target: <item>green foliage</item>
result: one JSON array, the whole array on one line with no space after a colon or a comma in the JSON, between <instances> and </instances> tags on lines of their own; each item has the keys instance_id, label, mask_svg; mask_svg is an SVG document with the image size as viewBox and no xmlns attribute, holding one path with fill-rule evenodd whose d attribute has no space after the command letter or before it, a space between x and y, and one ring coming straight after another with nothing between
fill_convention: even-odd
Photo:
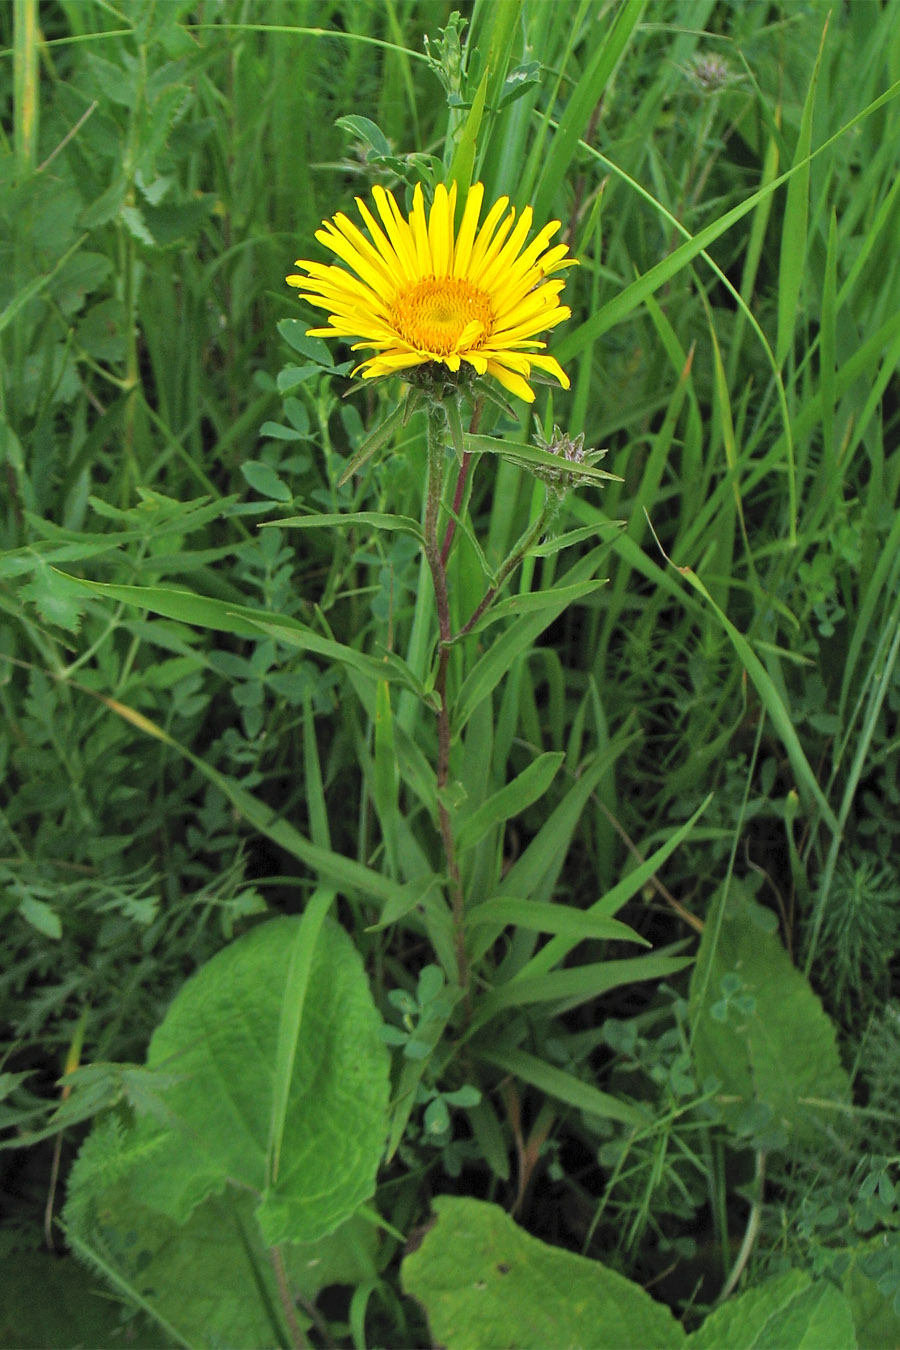
<instances>
[{"instance_id":1,"label":"green foliage","mask_svg":"<svg viewBox=\"0 0 900 1350\"><path fill-rule=\"evenodd\" d=\"M348 937L335 923L322 923L330 895L322 903L312 899L302 920L274 919L226 947L185 984L150 1043L147 1067L167 1066L176 1079L149 1110L126 1119L110 1118L90 1135L72 1172L65 1218L67 1234L78 1249L185 1342L257 1344L271 1336L277 1294L268 1253L289 1244L291 1276L297 1268L295 1295L312 1302L328 1269L323 1243L372 1195L384 1135L388 1092L388 1060L379 1035L380 1024L359 959ZM355 1247L350 1234L341 1237L334 1263L347 1266ZM303 1253L317 1256L310 1278ZM196 1284L185 1286L185 1269L196 1273ZM360 1277L373 1273L371 1255Z\"/></svg>"},{"instance_id":2,"label":"green foliage","mask_svg":"<svg viewBox=\"0 0 900 1350\"><path fill-rule=\"evenodd\" d=\"M699 1330L689 1337L687 1344L700 1350L726 1345L737 1347L774 1347L786 1345L801 1347L821 1347L825 1350L841 1350L856 1343L850 1306L841 1291L827 1279L813 1281L804 1273L793 1271L762 1284L712 1312Z\"/></svg>"},{"instance_id":3,"label":"green foliage","mask_svg":"<svg viewBox=\"0 0 900 1350\"><path fill-rule=\"evenodd\" d=\"M653 7L482 0L458 13L444 0L247 3L22 4L0 10L5 125L0 157L0 940L3 1334L6 1343L377 1344L474 1343L522 1318L525 1345L563 1290L585 1281L584 1323L570 1298L543 1339L593 1345L614 1304L617 1343L895 1344L900 1287L896 985L900 586L898 4L797 7L667 0ZM295 256L320 259L317 225L380 182L403 200L452 176L555 220L580 265L565 275L572 317L549 344L573 381L523 410L485 388L452 405L437 455L424 404L394 381L354 383L355 352L305 335L311 318L282 284ZM65 1299L70 1331L26 1294L29 1279ZM507 1272L452 1229L462 1223L509 1253ZM446 613L422 555L445 543ZM48 1230L92 1269L36 1252ZM429 1221L432 1196L440 1218L400 1271L406 1239ZM543 1271L554 1281L528 1320Z\"/></svg>"},{"instance_id":4,"label":"green foliage","mask_svg":"<svg viewBox=\"0 0 900 1350\"><path fill-rule=\"evenodd\" d=\"M406 1257L402 1268L404 1287L426 1307L432 1338L449 1348L513 1343L527 1348L552 1344L569 1348L603 1344L650 1345L673 1348L685 1343L684 1333L667 1308L655 1303L641 1288L595 1262L546 1245L521 1230L499 1207L470 1199L441 1196L435 1203L436 1221L416 1252Z\"/></svg>"},{"instance_id":5,"label":"green foliage","mask_svg":"<svg viewBox=\"0 0 900 1350\"><path fill-rule=\"evenodd\" d=\"M701 1080L718 1079L719 1103L729 1127L759 1149L783 1148L793 1139L810 1143L823 1129L822 1113L839 1114L849 1103L849 1081L841 1063L834 1031L814 994L791 962L776 933L774 915L754 902L743 884L734 879L711 907L692 978L690 1009L695 1067Z\"/></svg>"}]
</instances>

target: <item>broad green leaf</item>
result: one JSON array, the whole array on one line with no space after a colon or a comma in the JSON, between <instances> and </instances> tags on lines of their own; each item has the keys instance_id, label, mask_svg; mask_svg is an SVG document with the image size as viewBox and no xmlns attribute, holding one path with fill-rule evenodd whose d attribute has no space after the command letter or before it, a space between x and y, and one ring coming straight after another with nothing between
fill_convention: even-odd
<instances>
[{"instance_id":1,"label":"broad green leaf","mask_svg":"<svg viewBox=\"0 0 900 1350\"><path fill-rule=\"evenodd\" d=\"M44 560L33 560L35 564L33 578L19 590L19 595L34 604L43 621L63 628L72 633L78 633L88 601L83 589L72 582L67 575L51 567Z\"/></svg>"},{"instance_id":2,"label":"broad green leaf","mask_svg":"<svg viewBox=\"0 0 900 1350\"><path fill-rule=\"evenodd\" d=\"M805 1272L793 1269L750 1289L715 1309L686 1341L687 1350L759 1350L847 1350L857 1345L850 1308L844 1295L828 1278L814 1280Z\"/></svg>"},{"instance_id":3,"label":"broad green leaf","mask_svg":"<svg viewBox=\"0 0 900 1350\"><path fill-rule=\"evenodd\" d=\"M307 335L307 323L297 319L289 318L278 322L277 326L279 334L291 347L316 365L331 369L334 365L332 353L326 342L321 339Z\"/></svg>"},{"instance_id":4,"label":"broad green leaf","mask_svg":"<svg viewBox=\"0 0 900 1350\"><path fill-rule=\"evenodd\" d=\"M60 918L56 911L46 902L32 895L25 895L18 906L18 913L25 920L37 931L46 937L56 940L62 936L62 927Z\"/></svg>"},{"instance_id":5,"label":"broad green leaf","mask_svg":"<svg viewBox=\"0 0 900 1350\"><path fill-rule=\"evenodd\" d=\"M837 1048L835 1029L801 972L794 967L775 930L774 914L755 903L739 880L732 878L726 895L721 891L707 919L691 983L690 1006L695 1061L700 1081L712 1075L721 1083L721 1105L728 1123L738 1129L749 1107L759 1103L770 1110L772 1129L812 1144L820 1137L815 1118L817 1111L831 1121L849 1099L849 1082Z\"/></svg>"},{"instance_id":6,"label":"broad green leaf","mask_svg":"<svg viewBox=\"0 0 900 1350\"><path fill-rule=\"evenodd\" d=\"M293 500L293 492L271 466L260 461L246 460L240 464L241 473L250 487L259 494L272 500L287 502Z\"/></svg>"},{"instance_id":7,"label":"broad green leaf","mask_svg":"<svg viewBox=\"0 0 900 1350\"><path fill-rule=\"evenodd\" d=\"M335 125L346 131L364 145L369 147L378 156L391 155L391 145L377 124L370 119L363 116L353 115L346 115L336 119Z\"/></svg>"},{"instance_id":8,"label":"broad green leaf","mask_svg":"<svg viewBox=\"0 0 900 1350\"><path fill-rule=\"evenodd\" d=\"M451 1350L514 1346L518 1350L570 1350L653 1346L655 1350L685 1345L685 1335L672 1313L635 1283L595 1261L544 1243L522 1230L501 1207L470 1198L440 1196L432 1203L438 1217L419 1248L404 1259L401 1275L404 1289L421 1303L427 1312L432 1341Z\"/></svg>"},{"instance_id":9,"label":"broad green leaf","mask_svg":"<svg viewBox=\"0 0 900 1350\"><path fill-rule=\"evenodd\" d=\"M42 273L19 290L0 313L0 334L16 319L17 314L46 288L54 277L77 251L88 237L86 232L79 237L48 271Z\"/></svg>"},{"instance_id":10,"label":"broad green leaf","mask_svg":"<svg viewBox=\"0 0 900 1350\"><path fill-rule=\"evenodd\" d=\"M150 1208L129 1186L132 1141L123 1139L118 1123L108 1118L90 1135L71 1173L65 1217L66 1236L79 1257L103 1275L121 1298L157 1320L162 1331L146 1342L148 1346L218 1347L225 1344L239 1350L252 1350L259 1345L286 1346L274 1274L252 1216L253 1196L230 1189L225 1196L212 1196L196 1208L184 1225Z\"/></svg>"},{"instance_id":11,"label":"broad green leaf","mask_svg":"<svg viewBox=\"0 0 900 1350\"><path fill-rule=\"evenodd\" d=\"M345 932L331 921L322 926L308 968L302 1020L295 1030L286 1001L298 991L289 987L302 920L280 919L264 924L218 953L182 988L150 1043L148 1067L164 1065L183 1076L165 1095L166 1120L140 1118L134 1125L132 1191L149 1207L183 1224L201 1201L233 1184L248 1188L259 1200L256 1215L266 1246L291 1241L314 1242L334 1229L372 1194L386 1128L389 1058L380 1036L380 1022L359 957ZM277 1176L273 1151L280 1133ZM290 1073L289 1087L281 1082L278 1072Z\"/></svg>"},{"instance_id":12,"label":"broad green leaf","mask_svg":"<svg viewBox=\"0 0 900 1350\"><path fill-rule=\"evenodd\" d=\"M271 1261L253 1215L253 1194L230 1186L222 1196L209 1196L183 1225L149 1207L132 1188L135 1131L124 1131L118 1122L108 1117L90 1136L73 1168L65 1214L67 1235L81 1258L99 1270L124 1298L158 1320L166 1335L141 1335L140 1346L181 1345L216 1348L227 1345L235 1350L256 1350L260 1346L290 1345ZM292 1296L313 1300L324 1285L367 1278L374 1274L375 1229L355 1215L330 1235L311 1244L284 1244L282 1254ZM84 1345L118 1344L97 1338L83 1340ZM59 1346L71 1347L72 1339L58 1341Z\"/></svg>"}]
</instances>

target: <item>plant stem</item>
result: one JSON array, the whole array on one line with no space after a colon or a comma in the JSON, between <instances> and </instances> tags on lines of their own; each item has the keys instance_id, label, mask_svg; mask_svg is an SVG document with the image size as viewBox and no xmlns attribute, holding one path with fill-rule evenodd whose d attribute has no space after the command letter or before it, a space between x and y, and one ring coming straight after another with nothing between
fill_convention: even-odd
<instances>
[{"instance_id":1,"label":"plant stem","mask_svg":"<svg viewBox=\"0 0 900 1350\"><path fill-rule=\"evenodd\" d=\"M756 1153L755 1184L754 1195L742 1245L725 1285L715 1301L717 1306L726 1301L736 1287L749 1260L760 1226L765 1184L765 1173L766 1153L759 1149Z\"/></svg>"},{"instance_id":2,"label":"plant stem","mask_svg":"<svg viewBox=\"0 0 900 1350\"><path fill-rule=\"evenodd\" d=\"M281 1251L279 1247L275 1246L270 1249L280 1299L291 1338L292 1345L298 1350L306 1350L307 1343L305 1336L296 1316L296 1311L289 1287L287 1276Z\"/></svg>"},{"instance_id":3,"label":"plant stem","mask_svg":"<svg viewBox=\"0 0 900 1350\"><path fill-rule=\"evenodd\" d=\"M450 719L446 695L447 674L452 636L446 573L438 532L442 488L446 417L442 404L434 401L428 408L428 471L424 525L425 551L432 577L439 625L439 643L435 690L439 698L437 779L439 823L451 887L458 978L461 989L468 988L468 964L465 948L464 903L451 820L443 794L449 779L450 741ZM459 482L456 489L461 494Z\"/></svg>"},{"instance_id":4,"label":"plant stem","mask_svg":"<svg viewBox=\"0 0 900 1350\"><path fill-rule=\"evenodd\" d=\"M461 509L472 458L471 452L464 452L457 480L453 504L453 510L454 516L458 516ZM456 527L456 521L452 515L446 528L441 554L442 565L446 567ZM474 406L469 429L470 436L476 434L480 421L484 403L483 397L479 397Z\"/></svg>"}]
</instances>

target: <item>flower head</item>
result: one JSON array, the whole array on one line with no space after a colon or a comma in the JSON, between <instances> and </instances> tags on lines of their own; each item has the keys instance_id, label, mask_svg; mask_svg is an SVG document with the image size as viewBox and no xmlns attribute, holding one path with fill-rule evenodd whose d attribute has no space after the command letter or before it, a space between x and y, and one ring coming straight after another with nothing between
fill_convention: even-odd
<instances>
[{"instance_id":1,"label":"flower head","mask_svg":"<svg viewBox=\"0 0 900 1350\"><path fill-rule=\"evenodd\" d=\"M698 90L704 93L714 93L742 80L740 74L734 72L725 58L717 52L700 52L693 56L686 69L686 73Z\"/></svg>"},{"instance_id":2,"label":"flower head","mask_svg":"<svg viewBox=\"0 0 900 1350\"><path fill-rule=\"evenodd\" d=\"M583 431L573 438L555 426L549 441L544 437L539 423L534 440L540 449L558 457L560 464L559 469L543 465L534 469L535 473L563 495L568 488L576 486L591 479L579 472L579 465L591 468L606 455L606 450L585 449Z\"/></svg>"},{"instance_id":3,"label":"flower head","mask_svg":"<svg viewBox=\"0 0 900 1350\"><path fill-rule=\"evenodd\" d=\"M556 360L543 352L546 345L535 336L571 316L569 308L558 301L564 280L546 278L575 263L564 244L548 245L560 222L551 222L525 244L533 221L530 206L517 217L506 196L497 200L479 226L484 193L483 184L474 184L467 195L458 232L455 228L457 185L437 186L430 210L426 213L421 185L415 187L412 212L405 218L391 193L376 185L372 192L380 224L361 197L355 200L368 237L342 212L325 222L315 237L339 258L342 265L297 260L307 274L286 277L306 301L329 312L329 326L308 330L312 336L359 339L351 349L375 351L355 368L370 378L438 363L455 373L466 367L497 379L508 391L531 403L535 395L527 382L533 367L552 375L567 389L570 383Z\"/></svg>"}]
</instances>

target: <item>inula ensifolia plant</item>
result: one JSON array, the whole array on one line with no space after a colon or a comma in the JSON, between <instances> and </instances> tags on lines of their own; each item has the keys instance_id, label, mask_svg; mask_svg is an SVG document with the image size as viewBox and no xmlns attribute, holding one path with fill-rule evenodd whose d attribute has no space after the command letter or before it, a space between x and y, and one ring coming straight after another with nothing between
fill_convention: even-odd
<instances>
[{"instance_id":1,"label":"inula ensifolia plant","mask_svg":"<svg viewBox=\"0 0 900 1350\"><path fill-rule=\"evenodd\" d=\"M438 815L450 885L460 987L466 989L469 981L463 929L465 905L451 817L445 795L450 773L451 729L447 676L452 644L472 630L498 594L504 582L540 538L562 491L584 478L594 456L555 428L551 441L538 440L544 453L536 468L548 484L545 505L496 574L469 618L454 632L448 590L447 564L473 458L464 443L458 406L464 397L473 405L470 437L476 432L485 396L503 404L487 383L488 376L510 394L533 403L532 373L551 375L566 389L570 380L538 336L571 316L559 298L565 281L555 274L575 264L565 244L550 245L561 224L552 220L530 239L534 214L528 206L519 215L504 195L482 216L485 188L478 182L467 191L457 226L458 186L438 184L427 210L421 183L414 188L411 211L405 216L391 191L373 187L374 213L362 198L355 199L365 232L341 211L325 222L315 237L338 258L337 264L298 259L299 272L286 278L305 301L328 312L328 325L307 330L310 336L350 340L353 351L369 351L352 373L369 379L400 374L410 387L402 418L424 403L428 430L428 465L423 524L424 550L432 578L439 632L436 674ZM441 533L446 447L449 440L457 451L458 463L452 506ZM368 444L349 462L345 478L371 454Z\"/></svg>"}]
</instances>

